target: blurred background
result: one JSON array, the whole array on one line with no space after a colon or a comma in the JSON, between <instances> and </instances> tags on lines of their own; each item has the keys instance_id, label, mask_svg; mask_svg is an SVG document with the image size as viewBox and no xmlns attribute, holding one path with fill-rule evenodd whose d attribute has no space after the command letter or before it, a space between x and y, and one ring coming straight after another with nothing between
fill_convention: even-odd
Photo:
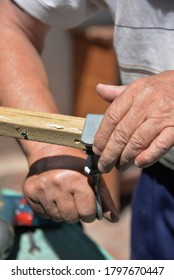
<instances>
[{"instance_id":1,"label":"blurred background","mask_svg":"<svg viewBox=\"0 0 174 280\"><path fill-rule=\"evenodd\" d=\"M57 102L63 114L75 115L76 116L85 117L87 113L104 113L108 105L98 97L95 90L97 83L115 84L119 84L119 74L117 66L117 60L114 53L112 40L113 38L113 25L112 20L107 12L100 12L93 18L87 21L79 27L68 31L62 31L54 28L49 34L47 38L43 54L43 58L48 74L50 82L50 86ZM116 224L112 224L104 220L100 221L96 221L90 224L84 224L84 230L98 245L102 247L115 259L129 259L130 251L130 233L131 211L131 199L135 184L141 170L132 168L123 173L119 173L114 170L105 177L108 187L110 188L120 210L120 221ZM15 140L10 138L0 137L0 187L21 191L22 183L28 171L26 160Z\"/></svg>"}]
</instances>

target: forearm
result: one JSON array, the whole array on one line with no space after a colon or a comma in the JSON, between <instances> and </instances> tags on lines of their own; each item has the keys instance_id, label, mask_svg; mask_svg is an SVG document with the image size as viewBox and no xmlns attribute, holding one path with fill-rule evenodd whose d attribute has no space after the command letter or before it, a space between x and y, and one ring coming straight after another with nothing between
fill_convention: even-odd
<instances>
[{"instance_id":1,"label":"forearm","mask_svg":"<svg viewBox=\"0 0 174 280\"><path fill-rule=\"evenodd\" d=\"M22 21L15 15L13 10L17 7L7 7L0 3L2 10L4 8L0 22L0 99L0 105L10 107L26 109L37 111L57 113L58 109L52 96L49 87L47 76L40 55L43 43L42 43L44 35L36 40L29 35L20 25ZM23 141L21 142L24 152L28 155L29 151L44 146L40 143L34 143L27 141ZM38 29L42 31L37 34L46 33L47 27L41 26L43 27ZM23 11L20 11L18 16L22 16ZM39 24L37 21L35 25L37 29ZM5 14L9 12L7 17Z\"/></svg>"},{"instance_id":2,"label":"forearm","mask_svg":"<svg viewBox=\"0 0 174 280\"><path fill-rule=\"evenodd\" d=\"M46 74L39 55L34 47L20 34L16 34L16 32L11 30L6 31L0 30L0 73L0 102L1 106L6 106L33 110L44 111L57 112L54 101L50 93Z\"/></svg>"}]
</instances>

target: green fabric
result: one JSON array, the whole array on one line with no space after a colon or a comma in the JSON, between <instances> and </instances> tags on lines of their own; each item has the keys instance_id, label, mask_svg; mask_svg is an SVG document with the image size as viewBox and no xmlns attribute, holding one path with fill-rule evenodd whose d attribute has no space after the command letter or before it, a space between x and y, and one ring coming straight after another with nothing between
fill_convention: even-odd
<instances>
[{"instance_id":1,"label":"green fabric","mask_svg":"<svg viewBox=\"0 0 174 280\"><path fill-rule=\"evenodd\" d=\"M13 249L8 259L29 260L46 260L44 259L53 260L57 260L61 259L66 260L92 260L96 260L113 259L104 249L99 246L91 239L86 235L80 223L72 224L63 223L55 223L55 226L35 227L23 227L19 226L15 227L15 240ZM21 194L12 190L6 189L0 189L0 195L8 195L13 197L21 195ZM33 254L30 250L33 242L40 249L33 252Z\"/></svg>"}]
</instances>

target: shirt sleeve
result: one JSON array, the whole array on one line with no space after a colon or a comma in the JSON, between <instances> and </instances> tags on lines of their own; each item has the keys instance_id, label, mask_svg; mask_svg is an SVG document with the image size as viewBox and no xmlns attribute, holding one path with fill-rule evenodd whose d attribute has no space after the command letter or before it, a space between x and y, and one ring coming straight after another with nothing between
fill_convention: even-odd
<instances>
[{"instance_id":1,"label":"shirt sleeve","mask_svg":"<svg viewBox=\"0 0 174 280\"><path fill-rule=\"evenodd\" d=\"M103 0L47 0L13 0L16 4L32 16L45 23L51 26L57 26L62 29L71 28L81 23L86 19L91 16L95 13L101 8L107 7L106 6Z\"/></svg>"}]
</instances>

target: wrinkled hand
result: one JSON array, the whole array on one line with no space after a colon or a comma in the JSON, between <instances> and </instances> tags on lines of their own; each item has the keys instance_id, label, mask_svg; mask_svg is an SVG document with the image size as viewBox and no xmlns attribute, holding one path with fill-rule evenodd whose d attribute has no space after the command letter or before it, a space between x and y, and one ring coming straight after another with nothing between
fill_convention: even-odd
<instances>
[{"instance_id":1,"label":"wrinkled hand","mask_svg":"<svg viewBox=\"0 0 174 280\"><path fill-rule=\"evenodd\" d=\"M28 203L35 212L44 217L48 217L56 221L65 221L71 223L81 220L85 222L91 222L95 220L96 214L96 205L95 196L90 184L88 177L84 173L84 169L86 156L81 150L64 147L59 147L55 145L48 145L33 155L28 159L30 168L30 171L24 185L24 193ZM112 222L116 222L118 219L117 211L109 192L103 180L101 180L100 187L100 192L103 208L105 218Z\"/></svg>"},{"instance_id":2,"label":"wrinkled hand","mask_svg":"<svg viewBox=\"0 0 174 280\"><path fill-rule=\"evenodd\" d=\"M127 86L112 86L98 85L97 90L100 95L106 100L113 101L107 110L94 140L93 150L97 155L101 155L98 166L101 172L108 172L115 164L119 169L123 170L127 169L130 165L134 164L138 167L146 167L158 161L174 144L174 71L167 71L160 74L145 78L139 79Z\"/></svg>"}]
</instances>

